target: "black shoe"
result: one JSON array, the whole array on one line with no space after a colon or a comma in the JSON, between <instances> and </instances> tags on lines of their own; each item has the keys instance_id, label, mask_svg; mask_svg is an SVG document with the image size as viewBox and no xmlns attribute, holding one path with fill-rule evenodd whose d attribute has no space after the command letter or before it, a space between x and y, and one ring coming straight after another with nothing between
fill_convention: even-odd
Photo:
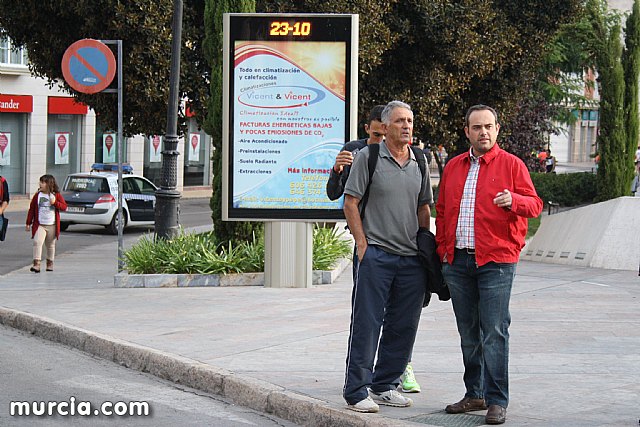
<instances>
[{"instance_id":1,"label":"black shoe","mask_svg":"<svg viewBox=\"0 0 640 427\"><path fill-rule=\"evenodd\" d=\"M40 269L36 269L36 268L32 266L30 269L30 271L36 273L40 273Z\"/></svg>"}]
</instances>

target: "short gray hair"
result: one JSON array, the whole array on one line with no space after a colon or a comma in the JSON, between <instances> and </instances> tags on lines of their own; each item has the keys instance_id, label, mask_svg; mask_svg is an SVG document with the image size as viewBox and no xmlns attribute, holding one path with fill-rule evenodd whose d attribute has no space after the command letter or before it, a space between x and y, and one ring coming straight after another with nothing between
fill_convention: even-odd
<instances>
[{"instance_id":1,"label":"short gray hair","mask_svg":"<svg viewBox=\"0 0 640 427\"><path fill-rule=\"evenodd\" d=\"M387 104L382 112L381 117L383 123L389 126L391 115L393 110L397 108L403 108L412 111L410 106L402 101L394 100Z\"/></svg>"}]
</instances>

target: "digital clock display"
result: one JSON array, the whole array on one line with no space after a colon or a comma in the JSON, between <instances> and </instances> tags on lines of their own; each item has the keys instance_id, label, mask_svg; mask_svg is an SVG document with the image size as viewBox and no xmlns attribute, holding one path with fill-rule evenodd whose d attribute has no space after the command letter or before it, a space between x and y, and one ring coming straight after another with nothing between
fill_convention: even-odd
<instances>
[{"instance_id":1,"label":"digital clock display","mask_svg":"<svg viewBox=\"0 0 640 427\"><path fill-rule=\"evenodd\" d=\"M269 34L272 36L309 36L311 32L311 23L307 21L299 22L278 21L270 22L270 30Z\"/></svg>"}]
</instances>

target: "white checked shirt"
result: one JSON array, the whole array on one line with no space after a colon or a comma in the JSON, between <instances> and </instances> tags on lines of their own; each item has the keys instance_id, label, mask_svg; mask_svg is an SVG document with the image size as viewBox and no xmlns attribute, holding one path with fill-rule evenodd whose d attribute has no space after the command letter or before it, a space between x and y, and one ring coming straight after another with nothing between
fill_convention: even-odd
<instances>
[{"instance_id":1,"label":"white checked shirt","mask_svg":"<svg viewBox=\"0 0 640 427\"><path fill-rule=\"evenodd\" d=\"M462 196L457 224L456 233L456 248L475 248L474 217L476 194L477 182L480 166L479 157L475 157L471 148L469 152L471 165L465 183Z\"/></svg>"}]
</instances>

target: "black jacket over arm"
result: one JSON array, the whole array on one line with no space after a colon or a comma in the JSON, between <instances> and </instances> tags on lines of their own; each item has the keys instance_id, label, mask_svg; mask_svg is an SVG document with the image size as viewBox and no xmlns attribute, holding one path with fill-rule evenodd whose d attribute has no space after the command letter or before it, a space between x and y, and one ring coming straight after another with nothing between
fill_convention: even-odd
<instances>
[{"instance_id":1,"label":"black jacket over arm","mask_svg":"<svg viewBox=\"0 0 640 427\"><path fill-rule=\"evenodd\" d=\"M427 278L425 300L422 306L426 307L430 301L431 293L436 293L441 301L446 301L450 299L450 293L442 273L442 267L441 262L436 250L436 245L435 236L431 231L421 228L418 232L417 237L418 251L418 255L427 272Z\"/></svg>"}]
</instances>

